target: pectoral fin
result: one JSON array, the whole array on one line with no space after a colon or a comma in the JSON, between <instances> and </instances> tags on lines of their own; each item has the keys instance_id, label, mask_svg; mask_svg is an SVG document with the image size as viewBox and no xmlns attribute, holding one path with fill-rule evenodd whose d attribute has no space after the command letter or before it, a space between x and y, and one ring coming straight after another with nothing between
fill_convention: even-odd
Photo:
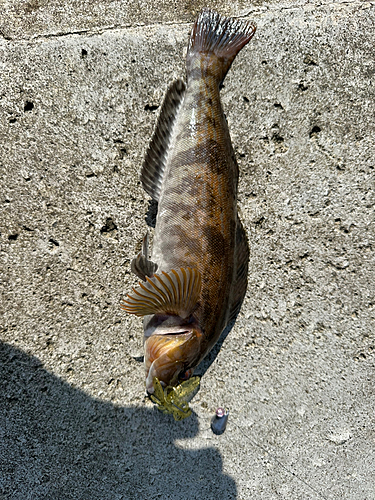
<instances>
[{"instance_id":1,"label":"pectoral fin","mask_svg":"<svg viewBox=\"0 0 375 500\"><path fill-rule=\"evenodd\" d=\"M181 268L177 270L173 269L167 273L155 274L150 278L146 276L146 283L139 283L139 286L132 291L123 302L121 306L126 312L139 316L143 316L151 314L166 314L177 315L183 318L187 318L195 309L199 299L201 288L201 275L198 270L190 268Z\"/></svg>"},{"instance_id":2,"label":"pectoral fin","mask_svg":"<svg viewBox=\"0 0 375 500\"><path fill-rule=\"evenodd\" d=\"M149 251L149 233L147 232L143 240L142 249L139 253L136 258L131 261L131 271L144 281L146 281L146 276L152 277L156 271L159 265L148 259Z\"/></svg>"}]
</instances>

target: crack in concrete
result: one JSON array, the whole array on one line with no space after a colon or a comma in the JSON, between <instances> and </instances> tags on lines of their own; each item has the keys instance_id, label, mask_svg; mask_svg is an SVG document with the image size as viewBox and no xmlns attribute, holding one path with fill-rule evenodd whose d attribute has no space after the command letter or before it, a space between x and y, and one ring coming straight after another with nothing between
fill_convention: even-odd
<instances>
[{"instance_id":1,"label":"crack in concrete","mask_svg":"<svg viewBox=\"0 0 375 500\"><path fill-rule=\"evenodd\" d=\"M158 22L150 24L145 24L141 23L136 25L129 23L122 25L113 25L65 31L60 31L53 33L44 33L33 35L28 38L13 38L0 32L0 37L6 42L13 42L28 43L47 39L81 35L92 36L101 35L107 32L134 29L151 29L162 26L178 27L183 26L189 27L193 23L189 22L180 22L170 21L168 22ZM355 6L363 8L375 7L375 1L365 2L362 0L346 0L315 4L313 1L308 0L303 4L296 4L288 6L284 5L279 6L273 5L250 9L246 13L239 16L233 16L241 19L256 15L260 16L267 13L298 10L307 7L313 7L317 9L321 8L342 6L349 7Z\"/></svg>"},{"instance_id":2,"label":"crack in concrete","mask_svg":"<svg viewBox=\"0 0 375 500\"><path fill-rule=\"evenodd\" d=\"M278 12L292 10L297 10L306 7L312 7L316 8L327 7L342 5L347 6L356 4L359 6L364 4L364 2L360 0L348 0L336 1L325 3L324 2L316 3L312 0L308 0L303 4L298 4L287 6L283 5L279 6L266 6L262 8L258 8L249 9L244 16L239 17L246 17L251 14L257 13L277 11ZM366 2L370 4L375 4L375 2Z\"/></svg>"},{"instance_id":3,"label":"crack in concrete","mask_svg":"<svg viewBox=\"0 0 375 500\"><path fill-rule=\"evenodd\" d=\"M114 26L114 25L73 30L65 31L60 31L53 33L45 33L34 35L28 38L12 38L8 35L3 35L0 31L0 37L7 41L13 42L28 43L45 39L57 38L64 37L82 35L92 36L101 35L107 32L134 29L150 29L162 26L190 26L191 22L180 23L172 21L170 22L164 22L149 24L137 24L135 25L129 24Z\"/></svg>"}]
</instances>

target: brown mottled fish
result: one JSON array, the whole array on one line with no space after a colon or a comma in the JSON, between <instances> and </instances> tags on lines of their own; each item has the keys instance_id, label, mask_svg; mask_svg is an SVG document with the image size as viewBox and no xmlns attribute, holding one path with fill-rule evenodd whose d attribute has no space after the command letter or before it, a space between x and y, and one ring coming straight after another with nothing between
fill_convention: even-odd
<instances>
[{"instance_id":1,"label":"brown mottled fish","mask_svg":"<svg viewBox=\"0 0 375 500\"><path fill-rule=\"evenodd\" d=\"M144 190L159 203L151 259L148 248L148 235L145 236L142 251L132 262L132 270L142 280L125 299L122 306L127 312L144 317L144 342L147 392L153 393L153 380L156 376L164 386L175 386L192 375L194 369L217 342L223 329L237 315L247 287L248 249L246 237L237 213L237 195L238 169L219 95L219 88L236 55L253 36L256 28L249 21L226 18L206 8L200 14L193 27L188 47L186 64L187 84L179 79L170 86L163 103L157 125L144 161L141 178Z\"/></svg>"}]
</instances>

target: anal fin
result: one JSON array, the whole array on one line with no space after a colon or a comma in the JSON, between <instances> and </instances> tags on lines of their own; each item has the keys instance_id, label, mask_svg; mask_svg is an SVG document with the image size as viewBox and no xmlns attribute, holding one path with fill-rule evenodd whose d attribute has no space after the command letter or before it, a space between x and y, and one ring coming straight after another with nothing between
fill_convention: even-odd
<instances>
[{"instance_id":1,"label":"anal fin","mask_svg":"<svg viewBox=\"0 0 375 500\"><path fill-rule=\"evenodd\" d=\"M139 316L145 316L151 314L167 314L180 316L185 319L191 315L197 306L201 289L201 275L199 271L188 267L176 270L172 269L168 273L154 274L152 278L146 277L146 283L139 283L139 286L129 293L121 305L122 309L129 313Z\"/></svg>"},{"instance_id":2,"label":"anal fin","mask_svg":"<svg viewBox=\"0 0 375 500\"><path fill-rule=\"evenodd\" d=\"M147 232L143 239L142 249L139 253L136 258L131 261L131 271L144 281L146 281L146 277L152 277L156 271L159 265L148 259L149 251L149 233Z\"/></svg>"},{"instance_id":3,"label":"anal fin","mask_svg":"<svg viewBox=\"0 0 375 500\"><path fill-rule=\"evenodd\" d=\"M246 233L240 220L237 216L236 241L236 259L235 276L232 288L232 292L231 309L230 308L228 323L235 319L240 309L246 293L249 257L249 248Z\"/></svg>"},{"instance_id":4,"label":"anal fin","mask_svg":"<svg viewBox=\"0 0 375 500\"><path fill-rule=\"evenodd\" d=\"M141 172L141 181L144 189L154 200L158 201L159 199L168 153L178 112L185 93L185 84L182 79L177 79L170 85L165 96L154 132L147 151L145 157Z\"/></svg>"}]
</instances>

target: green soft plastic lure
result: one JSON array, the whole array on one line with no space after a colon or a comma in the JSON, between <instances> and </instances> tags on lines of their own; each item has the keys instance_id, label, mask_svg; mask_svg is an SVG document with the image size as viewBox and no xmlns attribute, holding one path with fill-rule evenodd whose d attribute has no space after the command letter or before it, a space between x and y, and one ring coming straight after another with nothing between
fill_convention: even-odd
<instances>
[{"instance_id":1,"label":"green soft plastic lure","mask_svg":"<svg viewBox=\"0 0 375 500\"><path fill-rule=\"evenodd\" d=\"M150 396L152 401L157 404L159 410L166 414L172 414L175 420L178 421L186 418L191 415L192 411L189 407L188 403L194 394L200 383L199 377L193 377L188 380L183 382L176 387L168 386L163 389L158 378L154 377L153 381L154 393Z\"/></svg>"}]
</instances>

